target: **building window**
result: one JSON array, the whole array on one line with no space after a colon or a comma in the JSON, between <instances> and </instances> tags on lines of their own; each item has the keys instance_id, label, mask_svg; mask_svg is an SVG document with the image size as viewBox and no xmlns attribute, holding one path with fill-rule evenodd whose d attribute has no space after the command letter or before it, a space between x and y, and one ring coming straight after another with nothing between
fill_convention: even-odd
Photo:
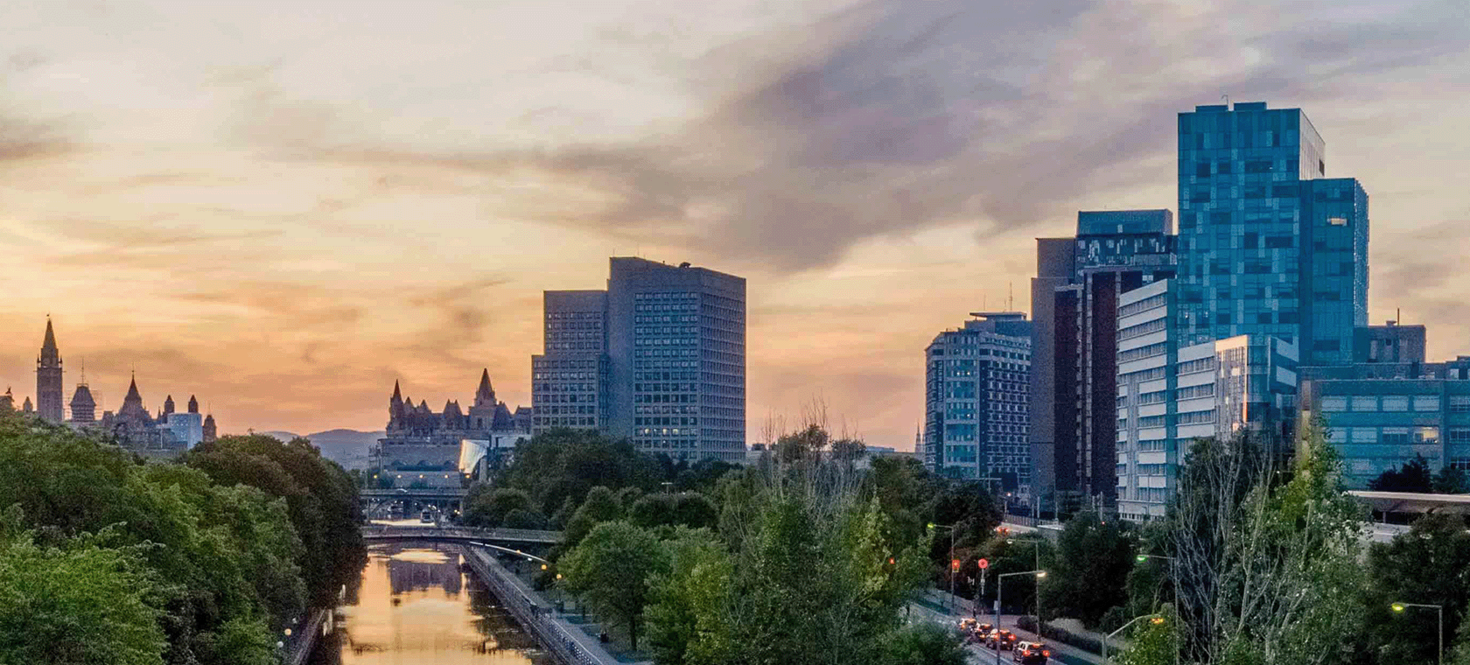
<instances>
[{"instance_id":1,"label":"building window","mask_svg":"<svg viewBox=\"0 0 1470 665\"><path fill-rule=\"evenodd\" d=\"M1419 395L1413 397L1413 410L1422 412L1433 411L1438 411L1440 407L1439 397L1436 395Z\"/></svg>"},{"instance_id":2,"label":"building window","mask_svg":"<svg viewBox=\"0 0 1470 665\"><path fill-rule=\"evenodd\" d=\"M1336 396L1331 397L1322 397L1320 400L1320 408L1322 412L1346 412L1348 404L1346 397Z\"/></svg>"},{"instance_id":3,"label":"building window","mask_svg":"<svg viewBox=\"0 0 1470 665\"><path fill-rule=\"evenodd\" d=\"M1470 396L1450 396L1448 403L1448 411L1451 413L1470 413Z\"/></svg>"},{"instance_id":4,"label":"building window","mask_svg":"<svg viewBox=\"0 0 1470 665\"><path fill-rule=\"evenodd\" d=\"M1449 463L1449 468L1465 471L1470 471L1470 457L1462 457L1460 458L1452 458Z\"/></svg>"},{"instance_id":5,"label":"building window","mask_svg":"<svg viewBox=\"0 0 1470 665\"><path fill-rule=\"evenodd\" d=\"M1414 428L1413 437L1415 443L1428 444L1438 444L1440 441L1440 431L1438 427L1427 426L1425 427L1418 427Z\"/></svg>"},{"instance_id":6,"label":"building window","mask_svg":"<svg viewBox=\"0 0 1470 665\"><path fill-rule=\"evenodd\" d=\"M1327 221L1329 225L1336 226L1346 226L1348 222L1347 218L1343 217L1329 217Z\"/></svg>"},{"instance_id":7,"label":"building window","mask_svg":"<svg viewBox=\"0 0 1470 665\"><path fill-rule=\"evenodd\" d=\"M1377 397L1373 396L1353 396L1351 400L1352 411L1359 412L1373 412L1378 410L1378 404Z\"/></svg>"},{"instance_id":8,"label":"building window","mask_svg":"<svg viewBox=\"0 0 1470 665\"><path fill-rule=\"evenodd\" d=\"M1470 428L1452 428L1448 430L1448 442L1454 444L1463 444L1470 443Z\"/></svg>"},{"instance_id":9,"label":"building window","mask_svg":"<svg viewBox=\"0 0 1470 665\"><path fill-rule=\"evenodd\" d=\"M1384 396L1382 399L1382 410L1385 412L1400 412L1407 411L1409 406L1409 396Z\"/></svg>"},{"instance_id":10,"label":"building window","mask_svg":"<svg viewBox=\"0 0 1470 665\"><path fill-rule=\"evenodd\" d=\"M1350 443L1363 444L1379 443L1377 428L1369 427L1355 427L1350 430ZM1384 428L1382 443L1406 443L1408 434L1407 428ZM1402 437L1402 441L1390 440L1394 437Z\"/></svg>"}]
</instances>

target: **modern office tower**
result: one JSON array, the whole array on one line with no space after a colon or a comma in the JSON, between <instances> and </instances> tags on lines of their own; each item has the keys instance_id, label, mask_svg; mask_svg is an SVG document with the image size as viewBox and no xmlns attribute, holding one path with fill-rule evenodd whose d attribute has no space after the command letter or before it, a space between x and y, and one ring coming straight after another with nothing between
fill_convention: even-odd
<instances>
[{"instance_id":1,"label":"modern office tower","mask_svg":"<svg viewBox=\"0 0 1470 665\"><path fill-rule=\"evenodd\" d=\"M940 332L926 349L926 421L924 433L924 461L927 467L947 477L996 483L1000 489L1030 496L1032 489L1032 473L1027 436L1029 427L1032 324L1023 313L1007 312L992 313L978 312L962 328Z\"/></svg>"},{"instance_id":2,"label":"modern office tower","mask_svg":"<svg viewBox=\"0 0 1470 665\"><path fill-rule=\"evenodd\" d=\"M1178 118L1179 274L1179 342L1198 343L1245 334L1267 335L1293 342L1301 349L1304 364L1323 365L1349 362L1354 328L1366 324L1368 209L1367 195L1355 179L1325 179L1325 144L1301 109L1267 109L1264 102L1200 106Z\"/></svg>"},{"instance_id":3,"label":"modern office tower","mask_svg":"<svg viewBox=\"0 0 1470 665\"><path fill-rule=\"evenodd\" d=\"M1362 488L1384 471L1395 469L1421 455L1435 472L1446 466L1470 471L1470 356L1444 362L1425 362L1426 330L1423 325L1405 325L1390 320L1386 325L1360 327L1355 331L1352 364L1301 367L1301 417L1304 424L1321 418L1344 461L1344 480L1350 487Z\"/></svg>"},{"instance_id":4,"label":"modern office tower","mask_svg":"<svg viewBox=\"0 0 1470 665\"><path fill-rule=\"evenodd\" d=\"M1178 348L1168 323L1175 306L1172 281L1162 281L1124 294L1119 300L1116 428L1117 444L1116 467L1118 512L1122 518L1136 521L1161 518L1177 483L1178 467L1195 439L1213 437L1228 438L1245 430L1270 437L1275 444L1288 439L1293 431L1298 355L1297 346L1278 338L1250 334Z\"/></svg>"},{"instance_id":5,"label":"modern office tower","mask_svg":"<svg viewBox=\"0 0 1470 665\"><path fill-rule=\"evenodd\" d=\"M1037 488L1043 504L1067 511L1096 502L1111 506L1116 485L1114 472L1117 299L1123 293L1175 275L1176 262L1172 214L1167 210L1079 211L1076 237L1038 239L1038 272L1032 283L1032 309L1033 317L1030 428L1029 438Z\"/></svg>"},{"instance_id":6,"label":"modern office tower","mask_svg":"<svg viewBox=\"0 0 1470 665\"><path fill-rule=\"evenodd\" d=\"M636 448L653 454L664 453L676 459L718 459L736 463L745 459L745 279L684 263L677 267L633 257L612 257L608 285L608 321L610 432L631 437Z\"/></svg>"},{"instance_id":7,"label":"modern office tower","mask_svg":"<svg viewBox=\"0 0 1470 665\"><path fill-rule=\"evenodd\" d=\"M676 266L630 257L612 257L606 291L546 292L546 345L544 354L533 357L533 428L539 432L554 427L594 427L630 440L641 451L689 460L716 459L737 462L745 460L745 279L684 263Z\"/></svg>"},{"instance_id":8,"label":"modern office tower","mask_svg":"<svg viewBox=\"0 0 1470 665\"><path fill-rule=\"evenodd\" d=\"M60 356L51 321L48 318L42 346L37 362L37 370L36 411L41 418L54 423L61 423L65 420L63 382L63 362Z\"/></svg>"},{"instance_id":9,"label":"modern office tower","mask_svg":"<svg viewBox=\"0 0 1470 665\"><path fill-rule=\"evenodd\" d=\"M607 291L546 291L543 296L544 312L544 354L532 356L532 433L538 433L557 426L579 429L605 429L607 425L608 382L610 362L607 353Z\"/></svg>"}]
</instances>

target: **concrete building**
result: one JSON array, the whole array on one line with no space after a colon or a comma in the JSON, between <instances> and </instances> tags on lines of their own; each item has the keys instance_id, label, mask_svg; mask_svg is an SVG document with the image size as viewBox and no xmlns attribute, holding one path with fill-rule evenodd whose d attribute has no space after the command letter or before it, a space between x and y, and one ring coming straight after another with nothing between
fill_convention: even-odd
<instances>
[{"instance_id":1,"label":"concrete building","mask_svg":"<svg viewBox=\"0 0 1470 665\"><path fill-rule=\"evenodd\" d=\"M1116 415L1117 511L1122 518L1136 521L1162 517L1177 482L1178 468L1195 439L1213 437L1228 438L1244 430L1269 435L1277 441L1290 440L1298 381L1298 349L1289 342L1268 336L1246 335L1179 348L1170 321L1177 308L1174 281L1161 281L1124 294L1119 298Z\"/></svg>"},{"instance_id":2,"label":"concrete building","mask_svg":"<svg viewBox=\"0 0 1470 665\"><path fill-rule=\"evenodd\" d=\"M1030 403L1032 324L1023 313L1006 312L992 313L979 312L961 328L940 332L926 349L926 419L924 431L923 460L927 467L947 477L996 483L1001 490L1032 494L1033 473L1028 441Z\"/></svg>"},{"instance_id":3,"label":"concrete building","mask_svg":"<svg viewBox=\"0 0 1470 665\"><path fill-rule=\"evenodd\" d=\"M544 354L532 355L532 433L560 427L603 430L607 428L610 362L607 352L607 291L546 291L543 295Z\"/></svg>"},{"instance_id":4,"label":"concrete building","mask_svg":"<svg viewBox=\"0 0 1470 665\"><path fill-rule=\"evenodd\" d=\"M66 420L64 403L63 372L63 363L56 340L51 321L48 317L42 346L37 361L36 411L41 418L54 423L61 423Z\"/></svg>"},{"instance_id":5,"label":"concrete building","mask_svg":"<svg viewBox=\"0 0 1470 665\"><path fill-rule=\"evenodd\" d=\"M557 291L545 293L546 341L543 354L532 357L534 429L539 432L555 426L598 428L614 436L627 438L641 451L689 460L716 459L738 462L745 460L745 279L685 263L676 266L630 257L612 257L606 291Z\"/></svg>"},{"instance_id":6,"label":"concrete building","mask_svg":"<svg viewBox=\"0 0 1470 665\"><path fill-rule=\"evenodd\" d=\"M1032 280L1033 321L1029 440L1039 495L1048 507L1059 503L1063 512L1096 502L1109 506L1114 502L1114 468L1117 305L1120 294L1175 276L1176 260L1172 214L1167 210L1079 211L1075 238L1038 238L1038 276Z\"/></svg>"},{"instance_id":7,"label":"concrete building","mask_svg":"<svg viewBox=\"0 0 1470 665\"><path fill-rule=\"evenodd\" d=\"M1265 102L1197 106L1195 111L1178 114L1179 304L1180 343L1199 343L1245 334L1273 336L1297 344L1307 364L1326 365L1350 362L1355 327L1366 325L1368 278L1368 197L1355 179L1325 179L1325 144L1301 109L1267 109Z\"/></svg>"}]
</instances>

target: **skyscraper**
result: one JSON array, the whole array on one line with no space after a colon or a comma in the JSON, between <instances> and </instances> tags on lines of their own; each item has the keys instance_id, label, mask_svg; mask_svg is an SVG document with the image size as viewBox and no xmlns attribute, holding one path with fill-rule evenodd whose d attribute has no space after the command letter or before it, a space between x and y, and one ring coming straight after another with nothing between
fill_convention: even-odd
<instances>
[{"instance_id":1,"label":"skyscraper","mask_svg":"<svg viewBox=\"0 0 1470 665\"><path fill-rule=\"evenodd\" d=\"M1033 332L1029 439L1037 477L1037 492L1048 505L1057 501L1065 512L1096 499L1110 506L1115 494L1117 305L1120 294L1175 275L1176 260L1172 213L1166 210L1079 211L1075 238L1038 238L1038 272L1032 283Z\"/></svg>"},{"instance_id":2,"label":"skyscraper","mask_svg":"<svg viewBox=\"0 0 1470 665\"><path fill-rule=\"evenodd\" d=\"M612 257L606 291L546 291L544 353L532 358L534 429L539 432L552 427L596 428L631 440L639 450L680 459L721 459L734 462L745 458L745 279L684 263L676 266L630 257Z\"/></svg>"},{"instance_id":3,"label":"skyscraper","mask_svg":"<svg viewBox=\"0 0 1470 665\"><path fill-rule=\"evenodd\" d=\"M65 420L62 358L59 353L51 321L48 316L43 343L37 362L37 412L40 417L51 422L60 423Z\"/></svg>"},{"instance_id":4,"label":"skyscraper","mask_svg":"<svg viewBox=\"0 0 1470 665\"><path fill-rule=\"evenodd\" d=\"M926 416L924 432L923 461L928 468L953 479L994 481L1004 490L1031 493L1032 467L1027 441L1029 427L1032 326L1023 313L1008 312L994 313L977 312L962 328L940 332L926 349Z\"/></svg>"},{"instance_id":5,"label":"skyscraper","mask_svg":"<svg viewBox=\"0 0 1470 665\"><path fill-rule=\"evenodd\" d=\"M1325 144L1301 109L1267 109L1265 102L1197 106L1195 111L1178 114L1179 275L1178 322L1181 344L1201 343L1243 334L1271 335L1298 345L1305 365L1329 365L1351 361L1353 328L1367 323L1368 199L1361 185L1354 179L1326 179Z\"/></svg>"}]
</instances>

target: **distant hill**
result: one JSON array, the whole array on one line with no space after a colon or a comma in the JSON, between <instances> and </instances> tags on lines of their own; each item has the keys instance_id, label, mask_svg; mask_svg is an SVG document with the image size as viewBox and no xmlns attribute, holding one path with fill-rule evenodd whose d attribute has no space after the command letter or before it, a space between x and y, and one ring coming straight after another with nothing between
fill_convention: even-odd
<instances>
[{"instance_id":1,"label":"distant hill","mask_svg":"<svg viewBox=\"0 0 1470 665\"><path fill-rule=\"evenodd\" d=\"M277 439L283 442L288 442L295 438L297 438L299 435L290 432L282 431L265 431L261 432L254 432L254 434L269 436Z\"/></svg>"},{"instance_id":2,"label":"distant hill","mask_svg":"<svg viewBox=\"0 0 1470 665\"><path fill-rule=\"evenodd\" d=\"M323 456L337 463L346 469L364 469L368 468L369 452L372 445L385 435L384 431L365 432L347 429L334 429L305 436L321 451Z\"/></svg>"}]
</instances>

